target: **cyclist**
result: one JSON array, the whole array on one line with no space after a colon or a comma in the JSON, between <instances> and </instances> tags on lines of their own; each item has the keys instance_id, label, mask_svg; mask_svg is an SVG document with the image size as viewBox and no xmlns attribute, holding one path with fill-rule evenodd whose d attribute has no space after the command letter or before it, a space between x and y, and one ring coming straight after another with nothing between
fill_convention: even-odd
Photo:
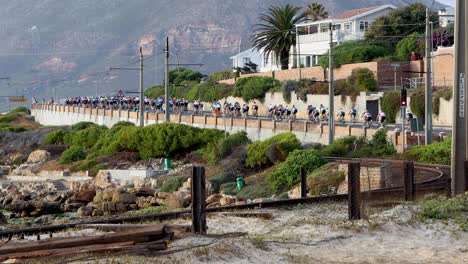
<instances>
[{"instance_id":1,"label":"cyclist","mask_svg":"<svg viewBox=\"0 0 468 264\"><path fill-rule=\"evenodd\" d=\"M257 118L258 116L258 106L256 102L255 101L252 107L253 111L253 116Z\"/></svg>"},{"instance_id":2,"label":"cyclist","mask_svg":"<svg viewBox=\"0 0 468 264\"><path fill-rule=\"evenodd\" d=\"M249 108L250 108L247 104L243 104L242 109L242 113L243 117L247 118L248 116Z\"/></svg>"},{"instance_id":3,"label":"cyclist","mask_svg":"<svg viewBox=\"0 0 468 264\"><path fill-rule=\"evenodd\" d=\"M385 128L386 122L385 124L386 116L385 112L381 111L380 111L378 115L378 119L380 124L380 127Z\"/></svg>"},{"instance_id":4,"label":"cyclist","mask_svg":"<svg viewBox=\"0 0 468 264\"><path fill-rule=\"evenodd\" d=\"M343 123L345 122L345 112L343 108L340 108L338 112L337 117L338 117L340 122Z\"/></svg>"},{"instance_id":5,"label":"cyclist","mask_svg":"<svg viewBox=\"0 0 468 264\"><path fill-rule=\"evenodd\" d=\"M414 117L412 113L408 110L407 109L406 115L407 123L410 124L411 124L411 121Z\"/></svg>"},{"instance_id":6,"label":"cyclist","mask_svg":"<svg viewBox=\"0 0 468 264\"><path fill-rule=\"evenodd\" d=\"M327 120L327 108L321 104L320 107L320 111L322 121L323 120Z\"/></svg>"},{"instance_id":7,"label":"cyclist","mask_svg":"<svg viewBox=\"0 0 468 264\"><path fill-rule=\"evenodd\" d=\"M294 121L296 120L296 116L298 111L297 107L294 105L292 107L291 120Z\"/></svg>"},{"instance_id":8,"label":"cyclist","mask_svg":"<svg viewBox=\"0 0 468 264\"><path fill-rule=\"evenodd\" d=\"M356 122L357 111L355 107L353 106L352 106L349 112L349 113L351 117L351 122L354 123Z\"/></svg>"},{"instance_id":9,"label":"cyclist","mask_svg":"<svg viewBox=\"0 0 468 264\"><path fill-rule=\"evenodd\" d=\"M362 117L364 120L364 126L368 126L366 127L370 128L372 124L372 116L367 110L367 109L363 112Z\"/></svg>"}]
</instances>

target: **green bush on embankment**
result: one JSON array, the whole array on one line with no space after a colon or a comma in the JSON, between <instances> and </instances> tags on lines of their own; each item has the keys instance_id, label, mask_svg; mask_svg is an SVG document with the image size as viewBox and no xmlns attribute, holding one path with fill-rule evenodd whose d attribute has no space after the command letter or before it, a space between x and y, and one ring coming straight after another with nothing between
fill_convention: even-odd
<instances>
[{"instance_id":1,"label":"green bush on embankment","mask_svg":"<svg viewBox=\"0 0 468 264\"><path fill-rule=\"evenodd\" d=\"M48 134L44 140L44 144L66 144L69 148L68 152L62 154L63 162L70 162L86 158L86 154L90 160L91 159L101 155L110 155L121 151L138 152L141 159L168 157L198 149L204 147L210 143L218 141L224 134L222 131L210 129L202 129L180 124L160 124L143 127L136 127L132 124L127 122L119 122L109 130L103 126L98 126L91 123L81 123L73 126L71 131L58 130ZM224 154L230 150L222 149ZM69 157L70 153L74 153L73 157ZM221 145L222 148L228 148L229 146L225 147ZM81 152L85 153L84 158Z\"/></svg>"}]
</instances>

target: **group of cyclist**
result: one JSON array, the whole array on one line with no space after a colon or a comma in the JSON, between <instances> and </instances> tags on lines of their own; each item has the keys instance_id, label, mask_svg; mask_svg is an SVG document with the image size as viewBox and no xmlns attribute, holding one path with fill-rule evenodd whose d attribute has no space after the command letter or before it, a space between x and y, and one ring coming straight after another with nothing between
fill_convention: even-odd
<instances>
[{"instance_id":1,"label":"group of cyclist","mask_svg":"<svg viewBox=\"0 0 468 264\"><path fill-rule=\"evenodd\" d=\"M140 101L140 97L76 97L65 99L65 105L96 108L113 109L125 109L138 111ZM256 118L259 116L259 107L256 101L252 105L244 104L237 102L232 103L226 101L222 104L218 101L214 101L211 106L212 110L214 116L237 117L242 117L246 118L250 116ZM278 121L288 120L289 121L295 121L299 110L295 105L290 106L281 104L277 105L270 104L267 109L268 113L268 118ZM322 104L317 107L308 104L306 111L307 111L308 119L314 123L318 124L329 121L329 109ZM360 116L365 126L371 127L375 121L382 128L386 126L386 113L381 111L374 117L366 108ZM165 112L165 103L164 98L160 97L155 99L146 98L143 98L145 111L158 112ZM183 113L189 111L189 101L183 98L180 99L174 98L169 100L170 112ZM346 116L348 113L350 123L356 123L358 118L358 111L353 105L346 114L345 108L340 108L337 113L337 121L344 124L346 121ZM204 112L204 104L200 101L194 101L192 104L193 114L200 114ZM409 122L413 117L413 113L407 112L406 117Z\"/></svg>"}]
</instances>

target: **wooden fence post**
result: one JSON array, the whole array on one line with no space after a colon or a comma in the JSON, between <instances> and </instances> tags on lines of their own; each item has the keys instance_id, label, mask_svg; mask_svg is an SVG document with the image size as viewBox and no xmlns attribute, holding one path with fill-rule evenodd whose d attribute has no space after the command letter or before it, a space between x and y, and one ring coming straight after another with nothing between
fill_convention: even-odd
<instances>
[{"instance_id":1,"label":"wooden fence post","mask_svg":"<svg viewBox=\"0 0 468 264\"><path fill-rule=\"evenodd\" d=\"M361 219L360 206L360 162L352 162L348 164L348 210L349 220L357 220Z\"/></svg>"},{"instance_id":2,"label":"wooden fence post","mask_svg":"<svg viewBox=\"0 0 468 264\"><path fill-rule=\"evenodd\" d=\"M414 178L414 163L411 161L406 161L403 163L404 173L404 197L405 201L414 201L415 197Z\"/></svg>"},{"instance_id":3,"label":"wooden fence post","mask_svg":"<svg viewBox=\"0 0 468 264\"><path fill-rule=\"evenodd\" d=\"M206 214L205 209L206 211L205 192L205 167L193 167L192 174L192 232L200 234L206 234L207 227L206 226Z\"/></svg>"},{"instance_id":4,"label":"wooden fence post","mask_svg":"<svg viewBox=\"0 0 468 264\"><path fill-rule=\"evenodd\" d=\"M307 196L308 191L307 184L307 173L305 169L303 168L301 168L301 198L306 198Z\"/></svg>"}]
</instances>

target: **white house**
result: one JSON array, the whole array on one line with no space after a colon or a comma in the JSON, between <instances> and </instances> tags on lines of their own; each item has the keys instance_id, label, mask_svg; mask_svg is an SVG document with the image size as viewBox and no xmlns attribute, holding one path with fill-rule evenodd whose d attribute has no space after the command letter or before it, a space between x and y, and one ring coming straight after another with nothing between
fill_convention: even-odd
<instances>
[{"instance_id":1,"label":"white house","mask_svg":"<svg viewBox=\"0 0 468 264\"><path fill-rule=\"evenodd\" d=\"M378 18L386 15L396 8L394 5L383 5L379 6L347 11L343 13L321 20L301 23L295 26L299 35L296 50L301 54L300 61L302 67L310 67L318 65L319 58L328 51L330 40L330 24L333 24L333 41L337 44L348 41L364 39L366 33L372 23Z\"/></svg>"},{"instance_id":2,"label":"white house","mask_svg":"<svg viewBox=\"0 0 468 264\"><path fill-rule=\"evenodd\" d=\"M333 26L333 38L335 45L347 41L364 39L366 33L370 25L379 17L389 14L393 10L397 8L392 5L382 5L380 6L372 7L347 11L322 20L310 22L306 22L296 25L298 36L296 50L291 50L291 57L289 61L289 68L298 67L299 65L294 65L294 62L298 62L299 57L293 53L300 54L301 67L308 67L317 66L320 56L328 52L330 35L329 28L330 22ZM279 58L272 53L267 56L262 50L258 51L255 47L231 57L233 63L233 67L243 67L249 60L258 65L258 72L276 71L281 70L281 66L279 62Z\"/></svg>"},{"instance_id":3,"label":"white house","mask_svg":"<svg viewBox=\"0 0 468 264\"><path fill-rule=\"evenodd\" d=\"M439 25L442 27L446 27L455 21L455 9L452 7L447 7L438 11L439 19Z\"/></svg>"},{"instance_id":4,"label":"white house","mask_svg":"<svg viewBox=\"0 0 468 264\"><path fill-rule=\"evenodd\" d=\"M243 68L246 64L250 63L254 63L260 67L262 60L262 56L260 52L258 52L256 48L253 48L246 50L231 57L229 58L232 60L233 64L232 63L233 69L238 68Z\"/></svg>"}]
</instances>

